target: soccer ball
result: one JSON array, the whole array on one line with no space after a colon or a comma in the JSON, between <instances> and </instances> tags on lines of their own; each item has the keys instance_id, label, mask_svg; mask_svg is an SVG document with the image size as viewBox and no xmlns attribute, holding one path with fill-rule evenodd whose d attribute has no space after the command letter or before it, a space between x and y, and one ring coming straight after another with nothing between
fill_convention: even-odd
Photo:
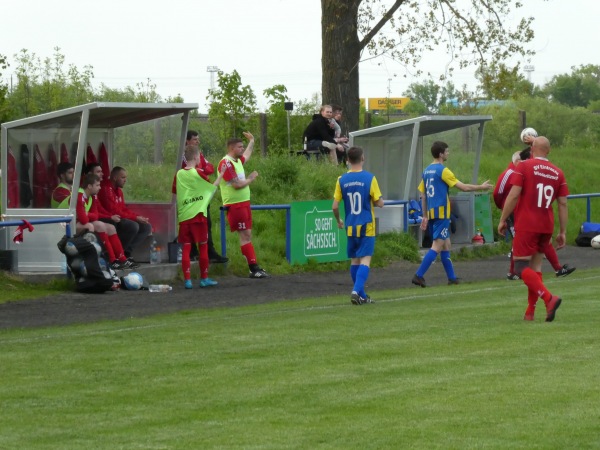
<instances>
[{"instance_id":1,"label":"soccer ball","mask_svg":"<svg viewBox=\"0 0 600 450\"><path fill-rule=\"evenodd\" d=\"M125 289L130 290L137 290L141 289L144 281L142 275L136 272L131 272L123 277L122 278L122 285Z\"/></svg>"},{"instance_id":2,"label":"soccer ball","mask_svg":"<svg viewBox=\"0 0 600 450\"><path fill-rule=\"evenodd\" d=\"M80 256L76 256L72 261L70 265L70 267L73 273L75 273L79 276L87 277L87 269L83 260Z\"/></svg>"},{"instance_id":3,"label":"soccer ball","mask_svg":"<svg viewBox=\"0 0 600 450\"><path fill-rule=\"evenodd\" d=\"M523 143L526 143L524 139L526 137L538 137L538 134L536 130L532 128L527 128L523 129L520 135L520 138Z\"/></svg>"},{"instance_id":4,"label":"soccer ball","mask_svg":"<svg viewBox=\"0 0 600 450\"><path fill-rule=\"evenodd\" d=\"M69 242L66 243L65 248L65 254L69 255L70 256L75 256L79 254L79 252L77 248L74 243L69 241Z\"/></svg>"},{"instance_id":5,"label":"soccer ball","mask_svg":"<svg viewBox=\"0 0 600 450\"><path fill-rule=\"evenodd\" d=\"M600 235L596 235L591 241L591 247L595 248L596 249L600 249Z\"/></svg>"},{"instance_id":6,"label":"soccer ball","mask_svg":"<svg viewBox=\"0 0 600 450\"><path fill-rule=\"evenodd\" d=\"M96 251L99 256L102 254L102 248L100 244L96 242L93 242L92 244L95 248Z\"/></svg>"}]
</instances>

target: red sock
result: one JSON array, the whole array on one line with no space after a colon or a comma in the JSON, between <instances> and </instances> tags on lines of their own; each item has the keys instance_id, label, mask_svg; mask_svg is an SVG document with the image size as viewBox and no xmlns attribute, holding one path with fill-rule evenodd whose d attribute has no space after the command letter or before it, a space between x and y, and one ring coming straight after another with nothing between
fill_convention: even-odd
<instances>
[{"instance_id":1,"label":"red sock","mask_svg":"<svg viewBox=\"0 0 600 450\"><path fill-rule=\"evenodd\" d=\"M547 289L544 285L537 272L532 269L528 267L522 271L521 277L524 282L530 290L534 292L537 296L542 298L546 304L552 297L552 295Z\"/></svg>"},{"instance_id":2,"label":"red sock","mask_svg":"<svg viewBox=\"0 0 600 450\"><path fill-rule=\"evenodd\" d=\"M257 263L255 252L253 245L251 242L250 242L242 246L241 247L241 251L247 260L248 265L258 264Z\"/></svg>"},{"instance_id":3,"label":"red sock","mask_svg":"<svg viewBox=\"0 0 600 450\"><path fill-rule=\"evenodd\" d=\"M109 263L113 263L116 259L114 251L109 238L106 232L102 232L102 233L98 232L97 234L103 243L106 249L109 256Z\"/></svg>"},{"instance_id":4,"label":"red sock","mask_svg":"<svg viewBox=\"0 0 600 450\"><path fill-rule=\"evenodd\" d=\"M124 253L124 251L120 240L117 234L116 233L108 236L116 258L120 261L126 261L127 259Z\"/></svg>"},{"instance_id":5,"label":"red sock","mask_svg":"<svg viewBox=\"0 0 600 450\"><path fill-rule=\"evenodd\" d=\"M558 256L556 251L552 244L550 244L545 247L544 252L545 255L548 261L551 265L555 271L559 271L562 267L559 262Z\"/></svg>"},{"instance_id":6,"label":"red sock","mask_svg":"<svg viewBox=\"0 0 600 450\"><path fill-rule=\"evenodd\" d=\"M208 246L206 242L199 244L199 256L200 278L203 279L208 278L209 260L208 253Z\"/></svg>"},{"instance_id":7,"label":"red sock","mask_svg":"<svg viewBox=\"0 0 600 450\"><path fill-rule=\"evenodd\" d=\"M191 264L190 260L191 244L189 243L182 244L182 255L181 262L183 275L185 280L191 280Z\"/></svg>"}]
</instances>

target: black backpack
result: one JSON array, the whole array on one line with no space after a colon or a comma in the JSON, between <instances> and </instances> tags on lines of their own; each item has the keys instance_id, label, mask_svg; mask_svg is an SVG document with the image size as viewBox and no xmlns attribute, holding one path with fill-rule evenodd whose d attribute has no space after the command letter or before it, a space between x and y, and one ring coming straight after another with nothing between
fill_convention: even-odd
<instances>
[{"instance_id":1,"label":"black backpack","mask_svg":"<svg viewBox=\"0 0 600 450\"><path fill-rule=\"evenodd\" d=\"M66 255L67 265L76 282L76 290L85 293L102 293L112 289L119 284L119 280L115 272L107 266L105 260L100 256L103 251L100 241L95 234L87 232L83 235L71 237L64 236L57 244L60 251Z\"/></svg>"}]
</instances>

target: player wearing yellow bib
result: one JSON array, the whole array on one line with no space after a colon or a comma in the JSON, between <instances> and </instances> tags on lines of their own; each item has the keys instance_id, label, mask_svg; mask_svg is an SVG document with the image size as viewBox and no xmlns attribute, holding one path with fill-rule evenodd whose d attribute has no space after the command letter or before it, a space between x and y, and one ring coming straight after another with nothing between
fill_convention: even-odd
<instances>
[{"instance_id":1,"label":"player wearing yellow bib","mask_svg":"<svg viewBox=\"0 0 600 450\"><path fill-rule=\"evenodd\" d=\"M365 292L364 287L369 275L371 259L374 251L375 241L375 219L374 206L383 207L384 203L377 180L374 175L362 169L364 162L364 153L361 147L351 147L348 151L348 161L350 165L350 170L338 178L335 189L332 210L340 229L347 228L347 256L351 259L350 274L354 284L351 296L351 303L357 305L373 302ZM344 202L345 214L345 222L340 218L339 207L340 202Z\"/></svg>"},{"instance_id":2,"label":"player wearing yellow bib","mask_svg":"<svg viewBox=\"0 0 600 450\"><path fill-rule=\"evenodd\" d=\"M257 178L258 174L255 170L247 178L243 166L251 157L254 145L254 138L252 134L244 131L244 135L248 140L248 146L244 149L243 140L236 138L229 139L227 143L227 154L220 162L218 167L220 173L224 171L223 178L220 184L221 194L224 206L228 207L227 212L227 217L231 232L238 232L240 243L241 251L247 261L250 271L249 278L266 278L270 276L258 264L254 248L251 240L252 218L250 203L250 190L249 185Z\"/></svg>"},{"instance_id":3,"label":"player wearing yellow bib","mask_svg":"<svg viewBox=\"0 0 600 450\"><path fill-rule=\"evenodd\" d=\"M188 145L185 149L186 166L176 173L173 183L172 192L177 195L177 212L179 225L178 240L182 247L182 269L184 276L184 285L186 289L192 289L190 252L193 244L199 247L199 257L200 279L199 286L203 288L217 285L218 283L208 277L209 262L207 241L208 243L207 208L223 176L221 172L213 184L209 183L207 176L202 169L197 167L200 163L200 152L197 146Z\"/></svg>"}]
</instances>

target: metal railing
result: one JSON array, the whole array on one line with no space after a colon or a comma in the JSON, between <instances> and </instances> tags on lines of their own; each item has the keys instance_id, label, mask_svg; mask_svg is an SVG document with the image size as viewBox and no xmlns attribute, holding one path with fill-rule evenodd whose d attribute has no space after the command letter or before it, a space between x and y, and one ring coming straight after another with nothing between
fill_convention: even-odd
<instances>
[{"instance_id":1,"label":"metal railing","mask_svg":"<svg viewBox=\"0 0 600 450\"><path fill-rule=\"evenodd\" d=\"M34 219L26 221L32 225L62 223L66 223L65 232L68 237L71 237L71 227L70 223L73 219L72 215L69 216L49 218L45 219ZM26 223L22 220L17 220L13 221L0 221L0 227L20 226Z\"/></svg>"},{"instance_id":2,"label":"metal railing","mask_svg":"<svg viewBox=\"0 0 600 450\"><path fill-rule=\"evenodd\" d=\"M598 197L600 197L600 193L591 193L587 194L576 194L567 196L567 199L578 199L585 198L587 202L586 217L586 222L591 222L591 198Z\"/></svg>"}]
</instances>

